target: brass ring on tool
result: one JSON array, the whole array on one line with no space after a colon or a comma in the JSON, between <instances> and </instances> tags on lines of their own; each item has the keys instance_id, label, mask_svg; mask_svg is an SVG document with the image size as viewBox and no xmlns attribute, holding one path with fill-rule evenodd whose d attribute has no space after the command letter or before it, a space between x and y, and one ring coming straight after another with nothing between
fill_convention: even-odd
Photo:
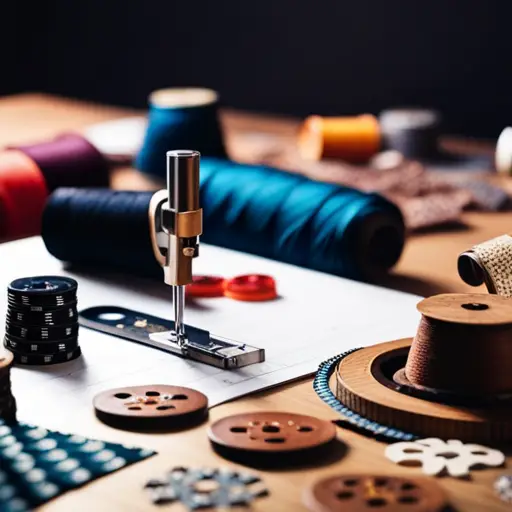
<instances>
[{"instance_id":1,"label":"brass ring on tool","mask_svg":"<svg viewBox=\"0 0 512 512\"><path fill-rule=\"evenodd\" d=\"M423 437L453 438L469 442L512 442L512 416L510 412L510 402L500 403L487 407L462 407L429 401L405 394L402 387L393 381L393 375L399 368L404 366L406 357L412 342L412 337L364 348L348 355L341 361L335 373L336 396L341 402L352 410L368 419L410 432Z\"/></svg>"}]
</instances>

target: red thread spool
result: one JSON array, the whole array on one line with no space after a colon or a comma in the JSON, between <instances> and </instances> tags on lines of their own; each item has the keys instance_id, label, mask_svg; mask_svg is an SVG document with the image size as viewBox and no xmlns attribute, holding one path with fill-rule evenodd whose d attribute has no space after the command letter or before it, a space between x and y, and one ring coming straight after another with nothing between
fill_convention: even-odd
<instances>
[{"instance_id":1,"label":"red thread spool","mask_svg":"<svg viewBox=\"0 0 512 512\"><path fill-rule=\"evenodd\" d=\"M224 292L225 296L229 297L236 300L245 301L266 301L275 299L277 296L276 285L275 281L271 276L255 274L238 276L225 281Z\"/></svg>"},{"instance_id":2,"label":"red thread spool","mask_svg":"<svg viewBox=\"0 0 512 512\"><path fill-rule=\"evenodd\" d=\"M15 239L40 233L42 215L48 193L44 177L36 163L29 157L20 151L14 150L8 150L0 153L0 236L5 239Z\"/></svg>"},{"instance_id":3,"label":"red thread spool","mask_svg":"<svg viewBox=\"0 0 512 512\"><path fill-rule=\"evenodd\" d=\"M196 275L193 278L193 283L186 285L186 292L187 296L200 298L217 297L222 297L224 294L224 278L216 276Z\"/></svg>"}]
</instances>

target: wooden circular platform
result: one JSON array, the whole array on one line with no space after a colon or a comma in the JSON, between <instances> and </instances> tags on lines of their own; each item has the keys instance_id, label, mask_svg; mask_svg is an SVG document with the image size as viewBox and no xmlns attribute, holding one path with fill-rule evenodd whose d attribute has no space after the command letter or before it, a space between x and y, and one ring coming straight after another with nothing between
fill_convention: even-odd
<instances>
[{"instance_id":1,"label":"wooden circular platform","mask_svg":"<svg viewBox=\"0 0 512 512\"><path fill-rule=\"evenodd\" d=\"M340 363L335 374L336 384L336 395L343 404L368 419L424 437L451 438L474 442L512 442L512 408L510 400L479 407L465 407L434 402L405 394L401 386L393 381L393 374L405 365L407 354L412 342L412 337L380 344L359 350L345 357Z\"/></svg>"}]
</instances>

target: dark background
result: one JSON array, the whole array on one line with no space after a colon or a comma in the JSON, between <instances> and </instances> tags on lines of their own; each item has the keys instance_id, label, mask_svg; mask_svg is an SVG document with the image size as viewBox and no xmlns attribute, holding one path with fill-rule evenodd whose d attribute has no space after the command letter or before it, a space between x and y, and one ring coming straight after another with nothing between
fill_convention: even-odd
<instances>
[{"instance_id":1,"label":"dark background","mask_svg":"<svg viewBox=\"0 0 512 512\"><path fill-rule=\"evenodd\" d=\"M143 107L149 92L155 88L182 85L203 85L219 90L225 105L248 110L297 115L377 112L389 106L413 105L437 107L445 114L447 132L495 137L505 125L511 123L512 103L512 2L505 0L203 0L93 0L15 1L0 0L0 94L24 91L43 91L114 104Z\"/></svg>"}]
</instances>

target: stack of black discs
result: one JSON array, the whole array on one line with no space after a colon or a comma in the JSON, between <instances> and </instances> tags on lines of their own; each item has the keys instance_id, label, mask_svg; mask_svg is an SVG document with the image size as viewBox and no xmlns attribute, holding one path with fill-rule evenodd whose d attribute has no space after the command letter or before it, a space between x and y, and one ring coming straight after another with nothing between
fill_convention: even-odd
<instances>
[{"instance_id":1,"label":"stack of black discs","mask_svg":"<svg viewBox=\"0 0 512 512\"><path fill-rule=\"evenodd\" d=\"M8 286L8 306L4 344L13 354L15 363L27 365L48 365L61 363L73 360L81 355L78 339L77 282L70 278L58 276L39 276L16 279Z\"/></svg>"}]
</instances>

